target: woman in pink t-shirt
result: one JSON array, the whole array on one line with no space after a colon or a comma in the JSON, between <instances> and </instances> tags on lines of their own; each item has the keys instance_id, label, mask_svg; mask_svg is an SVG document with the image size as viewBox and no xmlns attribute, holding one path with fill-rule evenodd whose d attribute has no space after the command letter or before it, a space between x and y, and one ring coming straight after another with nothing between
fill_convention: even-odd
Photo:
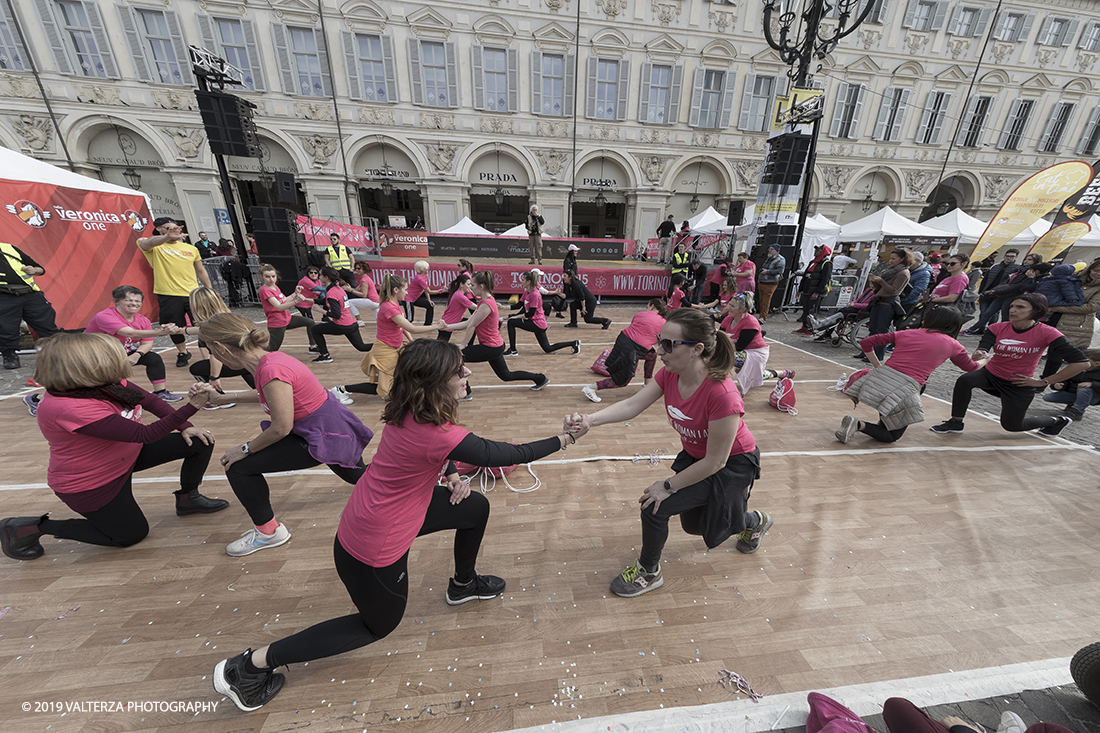
<instances>
[{"instance_id":1,"label":"woman in pink t-shirt","mask_svg":"<svg viewBox=\"0 0 1100 733\"><path fill-rule=\"evenodd\" d=\"M266 317L269 336L268 351L279 351L287 329L305 328L310 347L315 347L315 339L311 330L316 324L312 319L298 315L291 315L289 311L299 303L312 299L297 288L294 294L287 296L283 294L278 285L279 274L274 266L265 263L258 268L264 285L259 288L258 295Z\"/></svg>"},{"instance_id":2,"label":"woman in pink t-shirt","mask_svg":"<svg viewBox=\"0 0 1100 733\"><path fill-rule=\"evenodd\" d=\"M415 308L420 307L425 309L425 316L424 325L431 325L434 317L434 306L430 297L441 292L431 289L427 275L431 267L427 261L421 260L414 263L414 275L408 286L407 292L403 303L406 318L411 322L415 319Z\"/></svg>"},{"instance_id":3,"label":"woman in pink t-shirt","mask_svg":"<svg viewBox=\"0 0 1100 733\"><path fill-rule=\"evenodd\" d=\"M474 274L472 292L479 300L476 310L469 319L458 324L443 322L442 327L454 330L465 330L461 347L466 363L488 362L497 377L504 382L527 380L533 381L532 391L540 391L550 382L544 374L521 371L510 372L504 358L504 343L499 331L499 313L497 304L493 297L494 275L486 270ZM472 399L472 393L467 382L467 393L463 400ZM476 334L479 344L471 343Z\"/></svg>"},{"instance_id":4,"label":"woman in pink t-shirt","mask_svg":"<svg viewBox=\"0 0 1100 733\"><path fill-rule=\"evenodd\" d=\"M356 485L341 517L333 548L336 569L356 612L323 622L275 642L220 662L214 669L213 686L244 711L255 710L273 698L284 684L284 675L274 673L276 667L320 659L358 649L386 637L401 623L409 594L409 550L418 536L454 529L454 573L444 592L449 606L498 597L506 587L503 578L476 573L476 562L491 510L488 500L460 477L455 462L491 467L530 462L564 449L586 433L584 428L522 445L490 441L476 436L458 425L457 401L465 394L468 371L457 346L433 339L420 339L406 346L399 357L394 388L381 416L385 423L374 459Z\"/></svg>"},{"instance_id":5,"label":"woman in pink t-shirt","mask_svg":"<svg viewBox=\"0 0 1100 733\"><path fill-rule=\"evenodd\" d=\"M727 307L729 314L721 323L721 329L727 333L734 342L735 351L744 352L745 360L736 375L736 381L743 396L754 387L763 386L766 380L795 376L793 370L771 370L766 367L771 350L763 339L763 330L758 320L751 313L753 306L753 292L742 292L732 297Z\"/></svg>"},{"instance_id":6,"label":"woman in pink t-shirt","mask_svg":"<svg viewBox=\"0 0 1100 733\"><path fill-rule=\"evenodd\" d=\"M210 431L197 429L187 422L207 400L205 391L192 388L188 403L174 411L165 402L128 381L133 369L117 339L101 333L61 333L39 342L34 379L48 390L37 409L37 422L51 449L46 482L61 501L85 518L58 520L42 516L5 518L0 523L0 547L6 556L19 560L32 560L45 553L39 539L44 534L100 546L130 547L146 537L150 527L132 492L132 473L181 459L180 489L176 491L176 515L217 512L229 506L226 501L203 497L198 491L213 450L214 438ZM152 412L159 420L144 426L141 422L143 411Z\"/></svg>"},{"instance_id":7,"label":"woman in pink t-shirt","mask_svg":"<svg viewBox=\"0 0 1100 733\"><path fill-rule=\"evenodd\" d=\"M669 288L666 293L666 304L669 310L674 310L681 307L686 296L684 289L686 278L683 274L675 273L670 278Z\"/></svg>"},{"instance_id":8,"label":"woman in pink t-shirt","mask_svg":"<svg viewBox=\"0 0 1100 733\"><path fill-rule=\"evenodd\" d=\"M1016 432L1038 429L1042 435L1057 436L1073 421L1063 415L1051 417L1027 417L1027 410L1036 393L1036 389L1063 382L1088 368L1089 360L1056 329L1039 321L1050 311L1045 296L1037 293L1023 293L1010 302L1008 321L989 325L972 357L976 362L986 358L992 349L992 355L985 367L958 377L954 387L950 420L929 429L938 433L963 433L963 422L974 389L980 389L1001 399L1000 423L1005 430ZM1043 378L1035 378L1034 373L1043 352L1048 350L1068 365L1053 375Z\"/></svg>"},{"instance_id":9,"label":"woman in pink t-shirt","mask_svg":"<svg viewBox=\"0 0 1100 733\"><path fill-rule=\"evenodd\" d=\"M737 292L755 292L755 286L756 265L750 260L747 252L741 252L737 254L736 265L733 271L733 276L736 282L736 288Z\"/></svg>"},{"instance_id":10,"label":"woman in pink t-shirt","mask_svg":"<svg viewBox=\"0 0 1100 733\"><path fill-rule=\"evenodd\" d=\"M448 288L448 305L441 320L446 323L459 323L471 312L476 309L476 304L471 297L471 274L461 271ZM437 332L437 340L450 341L452 331L442 329Z\"/></svg>"},{"instance_id":11,"label":"woman in pink t-shirt","mask_svg":"<svg viewBox=\"0 0 1100 733\"><path fill-rule=\"evenodd\" d=\"M660 557L667 538L669 519L677 514L686 533L702 536L708 548L715 548L731 536L737 535L736 549L744 554L757 551L762 536L773 524L768 513L747 510L749 491L760 470L759 452L752 435L741 419L746 409L734 381L727 376L734 366L734 345L726 334L715 330L711 318L691 308L671 311L656 343L664 368L657 373L655 380L627 399L591 415L572 414L565 419L568 428L582 428L631 420L663 396L669 422L680 435L682 448L672 465L673 476L647 486L641 497L642 545L639 558L611 582L611 591L623 597L634 597L663 585Z\"/></svg>"},{"instance_id":12,"label":"woman in pink t-shirt","mask_svg":"<svg viewBox=\"0 0 1100 733\"><path fill-rule=\"evenodd\" d=\"M271 504L269 486L263 474L304 469L323 464L347 483L355 483L366 469L361 456L372 435L359 419L324 388L305 364L284 353L267 351L268 333L240 314L225 313L211 317L200 326L200 333L212 354L229 367L249 370L255 377L256 391L222 394L207 386L211 401L258 402L271 419L261 422L261 432L249 440L226 451L220 460L233 491L248 513L254 526L225 548L228 555L238 557L284 544L292 537L287 527L276 520Z\"/></svg>"},{"instance_id":13,"label":"woman in pink t-shirt","mask_svg":"<svg viewBox=\"0 0 1100 733\"><path fill-rule=\"evenodd\" d=\"M534 270L522 273L524 291L517 304L513 307L521 310L520 314L511 316L507 319L508 339L508 348L503 355L507 357L518 355L515 345L517 328L534 333L540 347L544 353L552 353L558 350L571 347L573 355L579 354L580 340L575 340L550 344L546 334L548 327L542 301L542 296L538 288L538 275Z\"/></svg>"},{"instance_id":14,"label":"woman in pink t-shirt","mask_svg":"<svg viewBox=\"0 0 1100 733\"><path fill-rule=\"evenodd\" d=\"M360 352L370 352L372 345L363 343L359 330L360 326L348 307L347 295L341 286L339 274L332 267L324 267L321 271L321 283L326 289L324 296L317 299L317 304L325 308L325 321L312 327L311 331L316 341L318 356L311 361L315 363L331 363L333 360L327 348L325 334L345 336L354 348Z\"/></svg>"},{"instance_id":15,"label":"woman in pink t-shirt","mask_svg":"<svg viewBox=\"0 0 1100 733\"><path fill-rule=\"evenodd\" d=\"M309 266L306 273L298 282L297 286L302 294L307 296L308 300L302 302L297 305L297 309L302 316L312 319L312 308L314 304L313 299L323 292L323 288L320 283L320 268L316 266ZM315 351L315 347L311 347L310 351Z\"/></svg>"},{"instance_id":16,"label":"woman in pink t-shirt","mask_svg":"<svg viewBox=\"0 0 1100 733\"><path fill-rule=\"evenodd\" d=\"M353 267L356 280L354 287L346 282L342 286L349 297L348 306L354 316L359 319L361 309L376 311L380 305L380 301L376 286L373 280L372 268L369 263L361 260L355 262Z\"/></svg>"},{"instance_id":17,"label":"woman in pink t-shirt","mask_svg":"<svg viewBox=\"0 0 1100 733\"><path fill-rule=\"evenodd\" d=\"M596 393L600 390L625 387L635 377L638 360L644 360L644 380L647 385L651 380L657 356L653 348L660 336L660 332L670 311L663 299L653 298L648 301L646 310L636 313L630 324L617 337L611 352L605 360L604 365L610 377L582 387L582 394L591 401L597 403L602 402L602 398Z\"/></svg>"}]
</instances>

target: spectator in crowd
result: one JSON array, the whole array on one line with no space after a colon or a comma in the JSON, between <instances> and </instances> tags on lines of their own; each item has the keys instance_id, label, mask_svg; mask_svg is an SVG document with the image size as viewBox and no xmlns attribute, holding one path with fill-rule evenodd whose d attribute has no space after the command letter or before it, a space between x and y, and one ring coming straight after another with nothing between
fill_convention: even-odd
<instances>
[{"instance_id":1,"label":"spectator in crowd","mask_svg":"<svg viewBox=\"0 0 1100 733\"><path fill-rule=\"evenodd\" d=\"M756 265L749 258L748 252L739 252L736 257L736 262L733 274L737 284L737 293L751 292L755 292L756 284Z\"/></svg>"},{"instance_id":2,"label":"spectator in crowd","mask_svg":"<svg viewBox=\"0 0 1100 733\"><path fill-rule=\"evenodd\" d=\"M676 231L676 227L673 215L669 215L664 222L659 225L656 231L658 238L658 264L664 264L671 260L671 240ZM643 254L643 260L646 258Z\"/></svg>"},{"instance_id":3,"label":"spectator in crowd","mask_svg":"<svg viewBox=\"0 0 1100 733\"><path fill-rule=\"evenodd\" d=\"M779 245L773 243L767 247L767 256L759 272L758 285L758 316L761 323L766 322L767 318L771 311L771 304L773 296L786 271L787 263L780 253Z\"/></svg>"},{"instance_id":4,"label":"spectator in crowd","mask_svg":"<svg viewBox=\"0 0 1100 733\"><path fill-rule=\"evenodd\" d=\"M340 236L333 232L330 236L330 244L324 252L325 265L333 268L346 282L351 283L355 282L354 277L351 273L352 259L352 252L347 246L342 244Z\"/></svg>"},{"instance_id":5,"label":"spectator in crowd","mask_svg":"<svg viewBox=\"0 0 1100 733\"><path fill-rule=\"evenodd\" d=\"M572 243L568 245L567 252L563 260L563 272L577 272L578 265L577 262L577 252L579 252L579 247Z\"/></svg>"},{"instance_id":6,"label":"spectator in crowd","mask_svg":"<svg viewBox=\"0 0 1100 733\"><path fill-rule=\"evenodd\" d=\"M813 335L810 317L818 312L821 304L830 287L832 271L832 266L829 256L831 252L829 247L817 244L814 248L814 257L806 268L798 273L802 278L799 285L799 290L802 309L802 314L799 319L801 326L792 333L801 335Z\"/></svg>"},{"instance_id":7,"label":"spectator in crowd","mask_svg":"<svg viewBox=\"0 0 1100 733\"><path fill-rule=\"evenodd\" d=\"M700 303L706 286L709 272L707 266L697 254L692 256L692 261L689 272L689 281L691 284L691 294L690 303L695 304Z\"/></svg>"},{"instance_id":8,"label":"spectator in crowd","mask_svg":"<svg viewBox=\"0 0 1100 733\"><path fill-rule=\"evenodd\" d=\"M190 310L189 296L192 291L200 285L213 289L208 273L202 263L199 251L193 246L184 242L182 229L176 222L166 216L154 220L156 236L138 239L137 243L153 270L154 292L158 299L159 320L161 324L174 324L182 329L186 326ZM186 367L191 357L183 334L172 334L171 339L177 350L176 368Z\"/></svg>"},{"instance_id":9,"label":"spectator in crowd","mask_svg":"<svg viewBox=\"0 0 1100 733\"><path fill-rule=\"evenodd\" d=\"M858 264L857 260L849 256L849 249L844 249L836 253L832 259L834 274L838 274Z\"/></svg>"},{"instance_id":10,"label":"spectator in crowd","mask_svg":"<svg viewBox=\"0 0 1100 733\"><path fill-rule=\"evenodd\" d=\"M45 269L22 251L8 243L0 243L0 353L3 357L4 369L15 369L20 367L20 360L16 352L19 346L21 321L25 321L41 340L57 333L56 313L34 281L34 277L45 274Z\"/></svg>"},{"instance_id":11,"label":"spectator in crowd","mask_svg":"<svg viewBox=\"0 0 1100 733\"><path fill-rule=\"evenodd\" d=\"M529 213L525 220L525 227L528 234L529 242L530 257L529 264L542 264L543 245L542 240L543 228L546 220L539 214L538 205L532 205Z\"/></svg>"},{"instance_id":12,"label":"spectator in crowd","mask_svg":"<svg viewBox=\"0 0 1100 733\"><path fill-rule=\"evenodd\" d=\"M193 244L199 252L202 259L207 259L215 255L216 243L209 239L206 232L203 231L198 233L198 238Z\"/></svg>"},{"instance_id":13,"label":"spectator in crowd","mask_svg":"<svg viewBox=\"0 0 1100 733\"><path fill-rule=\"evenodd\" d=\"M1096 259L1088 266L1082 270L1079 276L1082 286L1084 301L1082 305L1066 305L1051 308L1052 313L1057 315L1056 326L1071 344L1083 350L1089 348L1094 334L1095 317L1100 308L1100 259ZM1061 365L1052 358L1052 354L1048 353L1042 376L1048 378Z\"/></svg>"},{"instance_id":14,"label":"spectator in crowd","mask_svg":"<svg viewBox=\"0 0 1100 733\"><path fill-rule=\"evenodd\" d=\"M1085 349L1083 353L1089 360L1089 365L1086 370L1070 378L1065 382L1051 384L1052 391L1043 395L1043 401L1065 404L1064 415L1074 421L1081 420L1085 411L1089 406L1100 404L1100 349Z\"/></svg>"}]
</instances>

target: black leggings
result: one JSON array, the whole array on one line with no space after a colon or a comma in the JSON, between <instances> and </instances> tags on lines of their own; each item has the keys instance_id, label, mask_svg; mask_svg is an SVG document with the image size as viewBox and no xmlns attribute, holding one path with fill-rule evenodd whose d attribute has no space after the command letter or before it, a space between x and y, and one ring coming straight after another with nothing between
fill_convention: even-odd
<instances>
[{"instance_id":1,"label":"black leggings","mask_svg":"<svg viewBox=\"0 0 1100 733\"><path fill-rule=\"evenodd\" d=\"M714 492L721 491L730 503L730 536L737 534L747 528L756 526L756 516L747 511L747 502L759 465L758 455L754 462L749 454L737 454L729 457L724 467L696 484L680 489L663 501L655 515L652 506L641 509L642 531L642 547L638 561L648 570L656 567L667 539L669 521L672 516L679 514L681 525L687 534L703 535L709 500ZM672 465L673 472L678 474L699 460L681 450Z\"/></svg>"},{"instance_id":2,"label":"black leggings","mask_svg":"<svg viewBox=\"0 0 1100 733\"><path fill-rule=\"evenodd\" d=\"M869 335L874 335L888 333L895 314L892 302L884 302L886 303L874 302L869 309L869 314L868 331ZM880 361L884 359L886 345L880 345L873 348L875 354Z\"/></svg>"},{"instance_id":3,"label":"black leggings","mask_svg":"<svg viewBox=\"0 0 1100 733\"><path fill-rule=\"evenodd\" d=\"M39 524L40 531L57 537L101 546L129 547L139 542L147 536L149 529L148 521L133 496L131 476L128 476L122 488L117 495L100 509L80 513L85 519L54 520L48 519ZM130 474L183 458L180 475L181 489L174 493L183 494L199 487L215 447L193 437L191 447L187 445L180 433L172 433L155 442L143 445Z\"/></svg>"},{"instance_id":4,"label":"black leggings","mask_svg":"<svg viewBox=\"0 0 1100 733\"><path fill-rule=\"evenodd\" d=\"M166 369L162 357L157 353L151 351L149 352L141 352L137 364L145 367L147 377L151 383L162 382L166 381Z\"/></svg>"},{"instance_id":5,"label":"black leggings","mask_svg":"<svg viewBox=\"0 0 1100 733\"><path fill-rule=\"evenodd\" d=\"M424 325L431 325L434 315L434 306L428 294L424 291L416 300L411 302L407 301L402 302L406 317L410 322L414 321L414 310L417 306L426 310L425 316Z\"/></svg>"},{"instance_id":6,"label":"black leggings","mask_svg":"<svg viewBox=\"0 0 1100 733\"><path fill-rule=\"evenodd\" d=\"M268 484L263 474L310 468L321 464L309 453L306 440L293 433L273 444L234 463L226 469L226 474L233 491L248 513L254 525L260 526L271 521L274 517ZM354 485L365 470L365 466L361 458L354 469L331 464L327 464L330 470L347 483Z\"/></svg>"},{"instance_id":7,"label":"black leggings","mask_svg":"<svg viewBox=\"0 0 1100 733\"><path fill-rule=\"evenodd\" d=\"M585 323L602 325L611 323L610 319L600 318L596 318L594 314L597 303L593 295L584 301L584 305L585 313L583 319ZM578 313L582 307L580 302L575 300L570 302L570 323L576 326Z\"/></svg>"},{"instance_id":8,"label":"black leggings","mask_svg":"<svg viewBox=\"0 0 1100 733\"><path fill-rule=\"evenodd\" d=\"M292 315L290 321L286 326L280 327L274 327L268 326L269 338L269 343L266 349L270 352L278 351L282 344L286 330L303 327L307 327L307 336L310 346L315 345L315 338L311 329L317 324L310 318L297 315Z\"/></svg>"},{"instance_id":9,"label":"black leggings","mask_svg":"<svg viewBox=\"0 0 1100 733\"><path fill-rule=\"evenodd\" d=\"M800 304L802 308L802 313L798 320L807 328L811 328L808 318L809 315L816 315L820 310L820 306L824 298L824 294L809 292L803 292L800 296ZM812 297L817 294L816 298Z\"/></svg>"},{"instance_id":10,"label":"black leggings","mask_svg":"<svg viewBox=\"0 0 1100 733\"><path fill-rule=\"evenodd\" d=\"M338 335L344 335L356 350L362 352L370 351L374 344L364 344L361 337L358 324L354 323L344 326L338 325L331 322L321 322L310 328L320 355L329 354L326 341L323 334Z\"/></svg>"},{"instance_id":11,"label":"black leggings","mask_svg":"<svg viewBox=\"0 0 1100 733\"><path fill-rule=\"evenodd\" d=\"M551 353L564 348L573 347L574 341L554 343L553 345L549 344L546 334L547 329L538 327L534 322L525 318L523 319L511 319L507 321L508 333L509 338L508 347L510 350L515 348L516 328L534 333L539 344L544 353Z\"/></svg>"},{"instance_id":12,"label":"black leggings","mask_svg":"<svg viewBox=\"0 0 1100 733\"><path fill-rule=\"evenodd\" d=\"M504 348L503 344L499 346L493 347L477 344L470 344L462 351L466 364L487 362L500 380L505 382L527 380L533 381L537 385L547 378L542 374L520 371L510 371L503 356Z\"/></svg>"},{"instance_id":13,"label":"black leggings","mask_svg":"<svg viewBox=\"0 0 1100 733\"><path fill-rule=\"evenodd\" d=\"M305 662L340 654L365 646L383 638L397 628L405 612L408 594L408 551L398 560L389 566L378 568L363 563L346 551L337 537L334 541L334 556L337 572L358 612L322 622L271 644L266 655L269 667ZM476 561L489 516L490 506L484 495L474 492L457 505L450 504L450 491L442 486L436 486L418 536L450 529L456 529L454 545L455 579L460 582L474 581Z\"/></svg>"},{"instance_id":14,"label":"black leggings","mask_svg":"<svg viewBox=\"0 0 1100 733\"><path fill-rule=\"evenodd\" d=\"M245 369L234 369L222 364L220 369L219 378L235 377L240 377L247 383L250 388L255 389L255 381L253 375ZM211 380L211 366L209 358L191 364L189 368L190 373L197 379L204 382Z\"/></svg>"},{"instance_id":15,"label":"black leggings","mask_svg":"<svg viewBox=\"0 0 1100 733\"><path fill-rule=\"evenodd\" d=\"M1057 417L1027 417L1026 412L1035 395L1035 389L1028 387L1021 387L990 373L984 367L976 371L964 374L958 378L954 386L951 415L962 419L965 415L971 400L972 392L976 387L1001 400L1000 424L1005 430L1013 432L1028 431L1052 426L1057 423Z\"/></svg>"}]
</instances>

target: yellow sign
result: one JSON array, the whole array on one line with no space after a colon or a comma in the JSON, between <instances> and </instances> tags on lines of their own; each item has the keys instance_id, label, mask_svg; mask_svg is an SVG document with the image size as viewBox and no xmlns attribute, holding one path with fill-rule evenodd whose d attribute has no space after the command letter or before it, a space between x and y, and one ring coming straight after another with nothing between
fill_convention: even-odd
<instances>
[{"instance_id":1,"label":"yellow sign","mask_svg":"<svg viewBox=\"0 0 1100 733\"><path fill-rule=\"evenodd\" d=\"M771 122L770 129L776 131L784 129L787 124L785 120L787 114L794 108L823 95L823 90L815 89L807 89L795 88L790 96L776 96Z\"/></svg>"},{"instance_id":2,"label":"yellow sign","mask_svg":"<svg viewBox=\"0 0 1100 733\"><path fill-rule=\"evenodd\" d=\"M1085 187L1093 179L1093 170L1089 164L1081 161L1069 161L1053 165L1035 174L1019 185L1005 201L990 222L970 256L972 262L979 261L1000 248L1044 215L1061 205L1065 200Z\"/></svg>"},{"instance_id":3,"label":"yellow sign","mask_svg":"<svg viewBox=\"0 0 1100 733\"><path fill-rule=\"evenodd\" d=\"M1080 221L1072 221L1052 228L1035 242L1027 254L1038 254L1042 256L1043 261L1049 261L1067 249L1082 237L1091 231L1090 225Z\"/></svg>"}]
</instances>

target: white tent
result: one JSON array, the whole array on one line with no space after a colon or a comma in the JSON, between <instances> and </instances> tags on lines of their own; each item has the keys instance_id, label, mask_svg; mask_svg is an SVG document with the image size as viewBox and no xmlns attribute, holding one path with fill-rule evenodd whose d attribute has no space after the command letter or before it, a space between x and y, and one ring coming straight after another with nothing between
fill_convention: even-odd
<instances>
[{"instance_id":1,"label":"white tent","mask_svg":"<svg viewBox=\"0 0 1100 733\"><path fill-rule=\"evenodd\" d=\"M943 231L916 223L898 214L889 207L885 207L870 215L842 226L838 238L839 242L878 242L885 236L912 236L941 237L945 235Z\"/></svg>"},{"instance_id":2,"label":"white tent","mask_svg":"<svg viewBox=\"0 0 1100 733\"><path fill-rule=\"evenodd\" d=\"M949 236L956 236L959 245L969 245L976 244L987 227L988 223L971 216L956 208L946 214L925 221L922 225L940 230Z\"/></svg>"},{"instance_id":3,"label":"white tent","mask_svg":"<svg viewBox=\"0 0 1100 733\"><path fill-rule=\"evenodd\" d=\"M1051 222L1039 218L1038 220L1011 239L1007 245L1025 251L1029 248L1044 234L1051 228Z\"/></svg>"},{"instance_id":4,"label":"white tent","mask_svg":"<svg viewBox=\"0 0 1100 733\"><path fill-rule=\"evenodd\" d=\"M719 219L697 228L693 227L692 232L697 234L729 233L732 231L740 237L746 236L752 229L752 222L755 210L755 203L745 209L741 223L735 227L726 225L726 218L719 215Z\"/></svg>"},{"instance_id":5,"label":"white tent","mask_svg":"<svg viewBox=\"0 0 1100 733\"><path fill-rule=\"evenodd\" d=\"M520 236L527 236L526 226L523 224L519 224L501 233L497 236L507 236L511 237Z\"/></svg>"},{"instance_id":6,"label":"white tent","mask_svg":"<svg viewBox=\"0 0 1100 733\"><path fill-rule=\"evenodd\" d=\"M713 207L709 207L688 220L690 229L693 234L714 233L720 231L717 227L725 226L726 216L719 213Z\"/></svg>"},{"instance_id":7,"label":"white tent","mask_svg":"<svg viewBox=\"0 0 1100 733\"><path fill-rule=\"evenodd\" d=\"M442 234L472 235L491 236L495 236L492 232L478 225L467 217L463 217L461 220L449 228L437 233Z\"/></svg>"},{"instance_id":8,"label":"white tent","mask_svg":"<svg viewBox=\"0 0 1100 733\"><path fill-rule=\"evenodd\" d=\"M145 197L147 205L151 205L147 195L129 188L110 183L69 171L50 163L26 156L6 148L0 147L0 178L10 180L27 181L76 189L132 196L141 195Z\"/></svg>"}]
</instances>

